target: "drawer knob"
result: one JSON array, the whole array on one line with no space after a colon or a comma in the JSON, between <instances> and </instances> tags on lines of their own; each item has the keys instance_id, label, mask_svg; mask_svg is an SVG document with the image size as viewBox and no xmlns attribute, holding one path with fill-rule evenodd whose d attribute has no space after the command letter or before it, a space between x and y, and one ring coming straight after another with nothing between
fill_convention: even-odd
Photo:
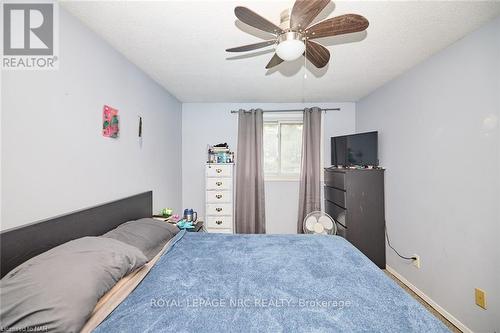
<instances>
[{"instance_id":1,"label":"drawer knob","mask_svg":"<svg viewBox=\"0 0 500 333\"><path fill-rule=\"evenodd\" d=\"M221 220L217 220L216 223L218 225L222 224L222 221Z\"/></svg>"},{"instance_id":2,"label":"drawer knob","mask_svg":"<svg viewBox=\"0 0 500 333\"><path fill-rule=\"evenodd\" d=\"M221 212L222 210L223 209L219 207L217 208L216 209L217 212Z\"/></svg>"},{"instance_id":3,"label":"drawer knob","mask_svg":"<svg viewBox=\"0 0 500 333\"><path fill-rule=\"evenodd\" d=\"M218 181L220 182L216 182L217 187L218 186L221 186L222 184L222 182Z\"/></svg>"},{"instance_id":4,"label":"drawer knob","mask_svg":"<svg viewBox=\"0 0 500 333\"><path fill-rule=\"evenodd\" d=\"M222 195L218 194L216 196L217 199L221 199L222 197Z\"/></svg>"},{"instance_id":5,"label":"drawer knob","mask_svg":"<svg viewBox=\"0 0 500 333\"><path fill-rule=\"evenodd\" d=\"M216 173L221 173L222 171L222 169L216 169Z\"/></svg>"}]
</instances>

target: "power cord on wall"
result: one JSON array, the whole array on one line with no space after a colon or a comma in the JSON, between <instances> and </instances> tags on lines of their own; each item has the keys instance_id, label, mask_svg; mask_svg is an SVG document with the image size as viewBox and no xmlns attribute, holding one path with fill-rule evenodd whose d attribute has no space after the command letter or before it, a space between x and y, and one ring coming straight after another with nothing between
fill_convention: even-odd
<instances>
[{"instance_id":1,"label":"power cord on wall","mask_svg":"<svg viewBox=\"0 0 500 333\"><path fill-rule=\"evenodd\" d=\"M403 259L408 260L417 260L417 257L413 256L414 257L410 257L402 256L390 243L389 237L388 234L387 229L384 225L385 233L386 237L388 246L400 257Z\"/></svg>"}]
</instances>

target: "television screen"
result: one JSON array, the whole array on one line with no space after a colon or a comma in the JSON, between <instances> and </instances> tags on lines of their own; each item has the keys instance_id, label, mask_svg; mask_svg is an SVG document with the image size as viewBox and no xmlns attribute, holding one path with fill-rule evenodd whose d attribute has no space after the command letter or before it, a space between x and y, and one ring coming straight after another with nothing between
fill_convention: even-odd
<instances>
[{"instance_id":1,"label":"television screen","mask_svg":"<svg viewBox=\"0 0 500 333\"><path fill-rule=\"evenodd\" d=\"M358 165L363 166L367 165L372 166L378 166L378 132L370 132L350 135L334 137L331 138L331 159L332 165L347 166L353 166Z\"/></svg>"}]
</instances>

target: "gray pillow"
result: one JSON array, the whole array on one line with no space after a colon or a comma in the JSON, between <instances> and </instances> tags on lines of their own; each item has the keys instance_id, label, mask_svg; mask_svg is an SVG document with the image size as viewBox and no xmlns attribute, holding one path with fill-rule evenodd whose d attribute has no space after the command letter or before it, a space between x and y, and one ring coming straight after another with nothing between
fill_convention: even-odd
<instances>
[{"instance_id":1,"label":"gray pillow","mask_svg":"<svg viewBox=\"0 0 500 333\"><path fill-rule=\"evenodd\" d=\"M159 253L166 243L179 232L179 228L175 225L150 218L143 218L141 219L127 222L123 224L103 235L103 237L112 238L136 247L142 251L146 257L150 260Z\"/></svg>"},{"instance_id":2,"label":"gray pillow","mask_svg":"<svg viewBox=\"0 0 500 333\"><path fill-rule=\"evenodd\" d=\"M14 269L0 280L0 294L1 302L0 313L1 329L6 331L79 332L89 317L99 299L124 276L145 264L147 260L143 253L136 248L113 239L98 237L85 237L62 244L27 261Z\"/></svg>"}]
</instances>

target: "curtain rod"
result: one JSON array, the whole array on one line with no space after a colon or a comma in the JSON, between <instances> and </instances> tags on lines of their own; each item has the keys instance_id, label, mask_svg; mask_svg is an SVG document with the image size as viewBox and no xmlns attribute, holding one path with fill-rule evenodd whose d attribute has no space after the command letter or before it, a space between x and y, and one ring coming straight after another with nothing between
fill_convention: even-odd
<instances>
[{"instance_id":1,"label":"curtain rod","mask_svg":"<svg viewBox=\"0 0 500 333\"><path fill-rule=\"evenodd\" d=\"M263 112L302 112L305 110L303 109L291 109L287 110L263 110ZM341 111L341 108L321 108L321 111ZM240 112L237 110L231 110L230 113L234 114Z\"/></svg>"}]
</instances>

